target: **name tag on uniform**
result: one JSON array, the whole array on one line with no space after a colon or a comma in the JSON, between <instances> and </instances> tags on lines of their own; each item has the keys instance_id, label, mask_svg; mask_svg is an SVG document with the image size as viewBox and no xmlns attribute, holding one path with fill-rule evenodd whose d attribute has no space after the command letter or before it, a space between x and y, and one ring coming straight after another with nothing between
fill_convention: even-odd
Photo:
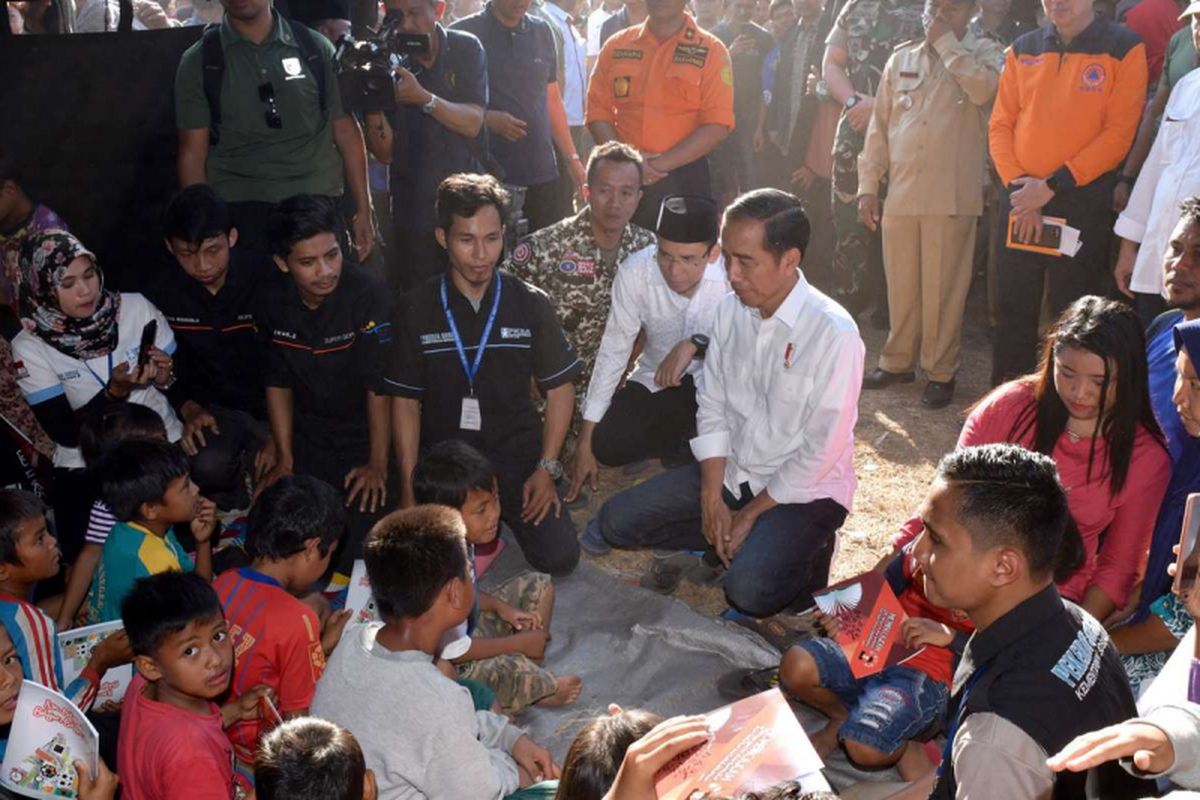
<instances>
[{"instance_id":1,"label":"name tag on uniform","mask_svg":"<svg viewBox=\"0 0 1200 800\"><path fill-rule=\"evenodd\" d=\"M460 429L472 431L480 431L482 427L482 420L480 404L478 398L472 397L463 397L460 419Z\"/></svg>"}]
</instances>

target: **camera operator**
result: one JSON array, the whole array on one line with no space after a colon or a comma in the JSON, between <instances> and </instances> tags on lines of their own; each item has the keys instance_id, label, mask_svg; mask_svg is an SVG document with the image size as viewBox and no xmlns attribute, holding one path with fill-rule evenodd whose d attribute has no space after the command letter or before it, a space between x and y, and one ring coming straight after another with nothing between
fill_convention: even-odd
<instances>
[{"instance_id":1,"label":"camera operator","mask_svg":"<svg viewBox=\"0 0 1200 800\"><path fill-rule=\"evenodd\" d=\"M368 149L380 162L391 164L391 195L398 256L391 268L400 274L389 275L392 286L407 288L444 268L444 256L433 235L436 227L434 204L438 184L449 175L460 172L482 172L483 142L480 137L489 94L485 55L478 38L466 32L446 29L440 23L446 8L445 0L386 0L387 18L395 21L402 33L429 35L429 52L412 56L409 68L395 68L397 109L393 112L368 112L366 129Z\"/></svg>"}]
</instances>

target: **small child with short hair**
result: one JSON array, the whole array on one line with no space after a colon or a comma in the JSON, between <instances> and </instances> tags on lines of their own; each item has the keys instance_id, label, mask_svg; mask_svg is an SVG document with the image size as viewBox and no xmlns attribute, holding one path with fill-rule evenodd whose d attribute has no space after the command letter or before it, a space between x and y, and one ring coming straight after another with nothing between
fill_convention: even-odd
<instances>
[{"instance_id":1,"label":"small child with short hair","mask_svg":"<svg viewBox=\"0 0 1200 800\"><path fill-rule=\"evenodd\" d=\"M224 572L213 583L224 609L238 658L232 685L233 696L239 696L251 686L269 685L278 698L277 709L284 718L306 716L324 667L326 654L333 650L351 613L343 610L326 617L324 627L313 609L297 597L310 592L326 570L345 528L345 515L338 491L322 481L308 476L286 476L266 487L251 509L244 547L252 565ZM227 731L241 770L251 773L261 731L258 719L236 723Z\"/></svg>"},{"instance_id":2,"label":"small child with short hair","mask_svg":"<svg viewBox=\"0 0 1200 800\"><path fill-rule=\"evenodd\" d=\"M57 641L57 629L50 615L29 601L37 582L53 578L59 572L60 552L55 538L49 531L43 502L33 493L5 489L0 491L0 622L16 647L25 677L62 693L84 712L95 702L101 679L107 670L130 660L128 639L120 632L112 634L94 647L88 665L70 685L64 685L62 656ZM5 740L0 741L0 758L3 754Z\"/></svg>"},{"instance_id":3,"label":"small child with short hair","mask_svg":"<svg viewBox=\"0 0 1200 800\"><path fill-rule=\"evenodd\" d=\"M580 730L570 745L562 767L562 773L554 800L602 800L611 788L629 747L648 733L664 720L660 715L637 709L624 710L615 705L609 705L608 714L593 719Z\"/></svg>"},{"instance_id":4,"label":"small child with short hair","mask_svg":"<svg viewBox=\"0 0 1200 800\"><path fill-rule=\"evenodd\" d=\"M320 798L324 800L376 800L377 790L374 773L366 767L362 750L353 735L343 727L322 719L304 717L287 721L263 737L255 759L254 770L257 800L292 800L303 797Z\"/></svg>"},{"instance_id":5,"label":"small child with short hair","mask_svg":"<svg viewBox=\"0 0 1200 800\"><path fill-rule=\"evenodd\" d=\"M122 618L133 649L136 672L123 703L118 748L118 767L124 800L224 800L241 796L251 788L234 774L232 746L223 729L226 719L214 701L226 693L234 667L234 648L217 594L207 580L194 573L168 571L137 579L121 603Z\"/></svg>"},{"instance_id":6,"label":"small child with short hair","mask_svg":"<svg viewBox=\"0 0 1200 800\"><path fill-rule=\"evenodd\" d=\"M491 592L477 592L477 602L466 627L474 626L469 650L453 658L461 677L491 687L505 714L514 715L532 704L547 707L570 705L582 692L582 678L572 675L557 677L538 665L547 644L555 595L551 575L527 570L513 577ZM412 481L416 503L444 505L459 510L465 524L471 570L474 576L474 547L494 541L498 534L500 507L495 471L485 456L475 448L461 441L447 440L433 446L414 469Z\"/></svg>"},{"instance_id":7,"label":"small child with short hair","mask_svg":"<svg viewBox=\"0 0 1200 800\"><path fill-rule=\"evenodd\" d=\"M191 478L187 457L177 445L151 440L129 440L120 443L101 460L102 498L119 522L111 529L93 580L88 599L88 618L91 623L119 619L123 600L137 579L167 571L195 572L207 580L212 580L212 552L210 540L216 527L215 504L201 497ZM187 522L196 544L196 558L194 563L174 535L173 526Z\"/></svg>"},{"instance_id":8,"label":"small child with short hair","mask_svg":"<svg viewBox=\"0 0 1200 800\"><path fill-rule=\"evenodd\" d=\"M145 438L167 442L167 432L161 416L151 408L137 403L123 402L86 413L81 423L79 433L79 447L85 463L94 469L105 453L119 442L133 438ZM56 624L64 630L74 627L77 614L87 595L109 534L118 521L101 498L97 496L90 509L82 548L71 566ZM99 495L99 480L94 478L90 484Z\"/></svg>"},{"instance_id":9,"label":"small child with short hair","mask_svg":"<svg viewBox=\"0 0 1200 800\"><path fill-rule=\"evenodd\" d=\"M466 619L474 602L474 590L462 515L444 506L427 505L390 513L374 526L365 545L366 567L382 622L352 626L330 659L311 706L313 714L344 725L359 739L383 797L498 798L523 790L525 796L548 796L544 782L559 774L550 754L501 715L475 709L469 691L443 674L433 662L443 636Z\"/></svg>"}]
</instances>

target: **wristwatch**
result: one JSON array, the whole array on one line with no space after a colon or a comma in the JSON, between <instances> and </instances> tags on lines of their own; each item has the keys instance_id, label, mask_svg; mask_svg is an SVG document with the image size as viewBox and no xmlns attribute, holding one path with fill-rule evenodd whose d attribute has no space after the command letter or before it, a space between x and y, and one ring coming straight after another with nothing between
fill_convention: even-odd
<instances>
[{"instance_id":1,"label":"wristwatch","mask_svg":"<svg viewBox=\"0 0 1200 800\"><path fill-rule=\"evenodd\" d=\"M1057 195L1059 187L1057 176L1052 174L1043 181L1049 189Z\"/></svg>"},{"instance_id":2,"label":"wristwatch","mask_svg":"<svg viewBox=\"0 0 1200 800\"><path fill-rule=\"evenodd\" d=\"M695 357L697 359L704 359L710 340L708 336L703 334L693 334L690 338L690 342L695 346L697 351Z\"/></svg>"},{"instance_id":3,"label":"wristwatch","mask_svg":"<svg viewBox=\"0 0 1200 800\"><path fill-rule=\"evenodd\" d=\"M848 97L843 104L845 109L847 110L851 109L855 106L860 102L862 98L856 93Z\"/></svg>"},{"instance_id":4,"label":"wristwatch","mask_svg":"<svg viewBox=\"0 0 1200 800\"><path fill-rule=\"evenodd\" d=\"M542 458L537 463L536 468L546 471L553 481L558 481L563 477L564 471L563 467L560 461L556 459L550 459Z\"/></svg>"},{"instance_id":5,"label":"wristwatch","mask_svg":"<svg viewBox=\"0 0 1200 800\"><path fill-rule=\"evenodd\" d=\"M432 115L434 112L439 102L438 96L434 94L431 94L431 98L428 103L424 104L421 108L422 112L427 115Z\"/></svg>"}]
</instances>

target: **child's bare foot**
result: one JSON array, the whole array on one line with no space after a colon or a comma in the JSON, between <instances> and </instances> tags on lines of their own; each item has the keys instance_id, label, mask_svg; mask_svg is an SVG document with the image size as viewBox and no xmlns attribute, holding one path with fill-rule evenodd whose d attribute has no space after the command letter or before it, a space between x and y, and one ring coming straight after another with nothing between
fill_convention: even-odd
<instances>
[{"instance_id":1,"label":"child's bare foot","mask_svg":"<svg viewBox=\"0 0 1200 800\"><path fill-rule=\"evenodd\" d=\"M535 704L545 707L560 707L573 704L581 694L583 683L579 676L568 675L556 678L557 688L554 694L540 700Z\"/></svg>"},{"instance_id":2,"label":"child's bare foot","mask_svg":"<svg viewBox=\"0 0 1200 800\"><path fill-rule=\"evenodd\" d=\"M915 741L910 741L906 744L905 749L896 765L902 779L909 782L915 781L925 776L935 765L931 762L925 749L921 744Z\"/></svg>"}]
</instances>

